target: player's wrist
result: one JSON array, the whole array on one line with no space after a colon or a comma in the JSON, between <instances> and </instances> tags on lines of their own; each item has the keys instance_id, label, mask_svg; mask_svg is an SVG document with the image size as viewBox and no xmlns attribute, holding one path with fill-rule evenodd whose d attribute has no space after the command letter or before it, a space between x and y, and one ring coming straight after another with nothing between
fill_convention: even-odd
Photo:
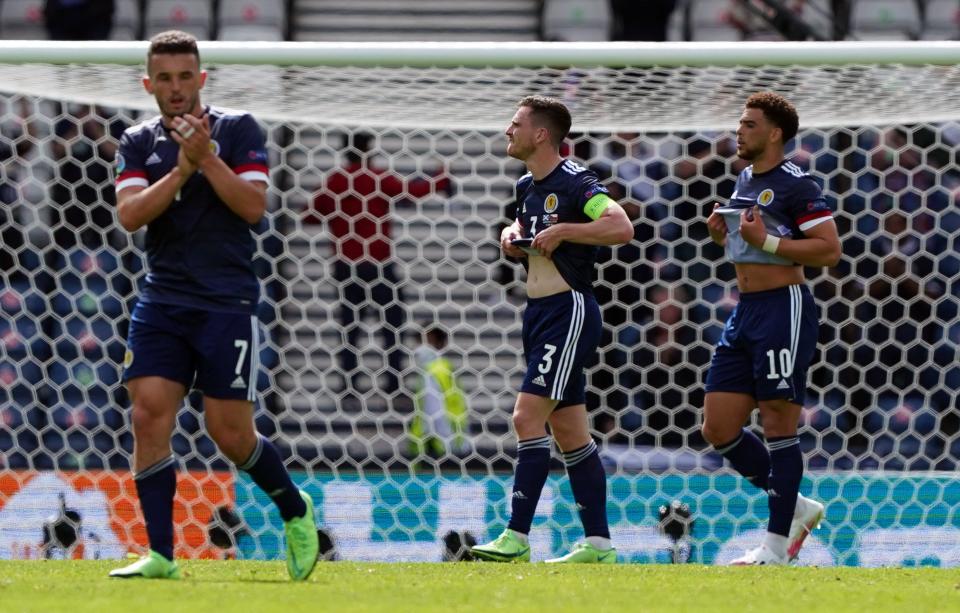
<instances>
[{"instance_id":1,"label":"player's wrist","mask_svg":"<svg viewBox=\"0 0 960 613\"><path fill-rule=\"evenodd\" d=\"M760 247L764 251L771 254L776 254L780 243L782 238L772 235L774 234L766 234L763 242Z\"/></svg>"},{"instance_id":2,"label":"player's wrist","mask_svg":"<svg viewBox=\"0 0 960 613\"><path fill-rule=\"evenodd\" d=\"M205 154L195 161L194 162L198 169L204 171L209 170L211 165L217 161L218 157L212 153L214 152L208 150Z\"/></svg>"},{"instance_id":3,"label":"player's wrist","mask_svg":"<svg viewBox=\"0 0 960 613\"><path fill-rule=\"evenodd\" d=\"M197 170L196 166L189 163L180 163L171 170L171 174L175 174L176 178L181 185L187 181Z\"/></svg>"}]
</instances>

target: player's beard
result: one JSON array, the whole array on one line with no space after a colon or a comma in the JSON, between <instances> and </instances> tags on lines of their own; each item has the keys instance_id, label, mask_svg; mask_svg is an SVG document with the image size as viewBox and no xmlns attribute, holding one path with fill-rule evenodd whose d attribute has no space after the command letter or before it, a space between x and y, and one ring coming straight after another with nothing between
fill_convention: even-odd
<instances>
[{"instance_id":1,"label":"player's beard","mask_svg":"<svg viewBox=\"0 0 960 613\"><path fill-rule=\"evenodd\" d=\"M529 157L533 150L532 146L525 148L517 141L513 140L508 142L507 153L509 156L524 162Z\"/></svg>"},{"instance_id":2,"label":"player's beard","mask_svg":"<svg viewBox=\"0 0 960 613\"><path fill-rule=\"evenodd\" d=\"M764 149L760 148L750 148L745 144L741 146L738 146L737 153L738 157L749 162L752 162L762 155Z\"/></svg>"},{"instance_id":3,"label":"player's beard","mask_svg":"<svg viewBox=\"0 0 960 613\"><path fill-rule=\"evenodd\" d=\"M173 104L166 101L162 101L158 99L158 105L163 115L171 118L178 117L188 114L196 107L199 99L198 95L195 95L189 98L185 97L184 98L185 103L181 106L182 110L173 110Z\"/></svg>"}]
</instances>

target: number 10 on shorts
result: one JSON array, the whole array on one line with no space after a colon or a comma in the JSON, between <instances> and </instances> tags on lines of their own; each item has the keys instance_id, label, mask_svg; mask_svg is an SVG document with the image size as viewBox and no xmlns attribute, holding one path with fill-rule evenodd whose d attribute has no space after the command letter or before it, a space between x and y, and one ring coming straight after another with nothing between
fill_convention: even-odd
<instances>
[{"instance_id":1,"label":"number 10 on shorts","mask_svg":"<svg viewBox=\"0 0 960 613\"><path fill-rule=\"evenodd\" d=\"M780 372L777 371L777 351L772 349L766 352L769 363L769 372L766 379L772 379L789 378L792 374L793 366L793 362L790 350L785 348L779 351L779 362Z\"/></svg>"}]
</instances>

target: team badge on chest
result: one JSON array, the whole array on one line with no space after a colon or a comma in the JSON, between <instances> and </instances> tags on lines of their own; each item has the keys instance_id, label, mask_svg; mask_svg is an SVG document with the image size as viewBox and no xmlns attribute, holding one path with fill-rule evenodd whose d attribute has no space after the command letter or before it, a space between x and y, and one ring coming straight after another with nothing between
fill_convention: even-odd
<instances>
[{"instance_id":1,"label":"team badge on chest","mask_svg":"<svg viewBox=\"0 0 960 613\"><path fill-rule=\"evenodd\" d=\"M775 197L775 192L771 189L765 189L758 195L757 200L758 204L762 206L766 206L770 205L773 201Z\"/></svg>"},{"instance_id":2,"label":"team badge on chest","mask_svg":"<svg viewBox=\"0 0 960 613\"><path fill-rule=\"evenodd\" d=\"M546 198L544 202L544 211L547 213L552 213L556 211L558 207L558 198L555 193L550 193Z\"/></svg>"}]
</instances>

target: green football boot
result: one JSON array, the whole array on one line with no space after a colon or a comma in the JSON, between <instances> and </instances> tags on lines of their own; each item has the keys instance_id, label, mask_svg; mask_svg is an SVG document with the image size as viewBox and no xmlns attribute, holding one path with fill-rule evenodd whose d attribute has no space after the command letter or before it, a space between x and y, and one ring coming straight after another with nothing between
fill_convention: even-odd
<instances>
[{"instance_id":1,"label":"green football boot","mask_svg":"<svg viewBox=\"0 0 960 613\"><path fill-rule=\"evenodd\" d=\"M515 536L513 530L505 529L502 534L493 541L489 543L472 547L471 552L474 557L483 561L506 562L530 562L530 547Z\"/></svg>"},{"instance_id":2,"label":"green football boot","mask_svg":"<svg viewBox=\"0 0 960 613\"><path fill-rule=\"evenodd\" d=\"M299 490L300 495L306 506L306 512L302 517L294 518L284 522L286 541L286 561L288 572L292 580L297 581L305 580L312 572L317 562L319 547L317 527L314 516L314 507L312 499L305 491Z\"/></svg>"},{"instance_id":3,"label":"green football boot","mask_svg":"<svg viewBox=\"0 0 960 613\"><path fill-rule=\"evenodd\" d=\"M559 558L549 559L544 562L548 563L575 564L615 564L617 560L616 548L612 548L605 550L598 549L588 542L581 542L574 547L571 552Z\"/></svg>"},{"instance_id":4,"label":"green football boot","mask_svg":"<svg viewBox=\"0 0 960 613\"><path fill-rule=\"evenodd\" d=\"M180 569L177 564L151 549L148 554L141 557L135 562L124 567L110 571L109 576L117 578L181 579Z\"/></svg>"}]
</instances>

